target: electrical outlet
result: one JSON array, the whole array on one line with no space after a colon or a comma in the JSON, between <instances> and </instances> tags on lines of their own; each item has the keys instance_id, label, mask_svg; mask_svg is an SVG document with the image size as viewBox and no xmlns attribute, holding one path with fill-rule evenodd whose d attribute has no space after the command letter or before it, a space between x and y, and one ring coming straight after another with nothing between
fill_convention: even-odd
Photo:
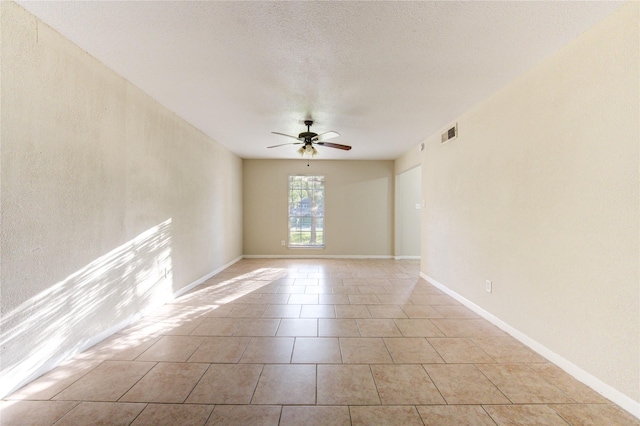
<instances>
[{"instance_id":1,"label":"electrical outlet","mask_svg":"<svg viewBox=\"0 0 640 426\"><path fill-rule=\"evenodd\" d=\"M492 291L492 281L490 280L486 280L485 284L485 288L486 292L491 293Z\"/></svg>"},{"instance_id":2,"label":"electrical outlet","mask_svg":"<svg viewBox=\"0 0 640 426\"><path fill-rule=\"evenodd\" d=\"M281 246L285 246L286 243L285 240L281 240Z\"/></svg>"}]
</instances>

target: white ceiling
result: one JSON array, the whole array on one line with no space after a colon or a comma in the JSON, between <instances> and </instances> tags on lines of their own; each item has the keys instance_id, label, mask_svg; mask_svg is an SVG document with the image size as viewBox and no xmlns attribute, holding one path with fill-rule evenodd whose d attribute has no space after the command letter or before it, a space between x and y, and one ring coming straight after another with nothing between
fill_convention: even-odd
<instances>
[{"instance_id":1,"label":"white ceiling","mask_svg":"<svg viewBox=\"0 0 640 426\"><path fill-rule=\"evenodd\" d=\"M302 121L309 116L316 121L311 131L337 130L342 135L330 142L353 145L349 152L319 147L319 159L394 159L444 127L462 113L570 41L620 6L620 2L539 1L535 2L345 2L196 2L186 1L44 2L18 1L23 7L197 128L243 158L299 158L293 145L267 149L268 145L295 141L269 133L275 131L296 135L305 129Z\"/></svg>"}]
</instances>

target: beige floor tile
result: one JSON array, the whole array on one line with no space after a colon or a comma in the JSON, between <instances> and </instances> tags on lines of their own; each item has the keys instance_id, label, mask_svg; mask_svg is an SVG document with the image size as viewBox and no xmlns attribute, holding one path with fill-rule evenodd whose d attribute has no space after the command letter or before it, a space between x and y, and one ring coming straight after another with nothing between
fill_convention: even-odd
<instances>
[{"instance_id":1,"label":"beige floor tile","mask_svg":"<svg viewBox=\"0 0 640 426\"><path fill-rule=\"evenodd\" d=\"M429 342L447 363L491 363L495 362L492 358L468 338L427 338Z\"/></svg>"},{"instance_id":2,"label":"beige floor tile","mask_svg":"<svg viewBox=\"0 0 640 426\"><path fill-rule=\"evenodd\" d=\"M345 278L342 280L344 286L361 286L367 284L367 283L366 279L362 278Z\"/></svg>"},{"instance_id":3,"label":"beige floor tile","mask_svg":"<svg viewBox=\"0 0 640 426\"><path fill-rule=\"evenodd\" d=\"M132 426L148 426L169 425L192 426L201 426L206 423L214 407L213 405L185 404L148 404L131 425Z\"/></svg>"},{"instance_id":4,"label":"beige floor tile","mask_svg":"<svg viewBox=\"0 0 640 426\"><path fill-rule=\"evenodd\" d=\"M549 405L557 413L567 422L572 425L588 425L597 426L601 425L614 426L636 426L640 425L640 420L615 405L609 404L564 404L560 405Z\"/></svg>"},{"instance_id":5,"label":"beige floor tile","mask_svg":"<svg viewBox=\"0 0 640 426\"><path fill-rule=\"evenodd\" d=\"M320 285L316 286L306 286L305 293L306 294L314 294L319 295L328 294L332 294L332 289L331 285L329 285L321 283Z\"/></svg>"},{"instance_id":6,"label":"beige floor tile","mask_svg":"<svg viewBox=\"0 0 640 426\"><path fill-rule=\"evenodd\" d=\"M152 362L118 361L105 361L87 374L60 393L52 399L59 400L98 401L116 401L150 370L157 364Z\"/></svg>"},{"instance_id":7,"label":"beige floor tile","mask_svg":"<svg viewBox=\"0 0 640 426\"><path fill-rule=\"evenodd\" d=\"M315 278L308 276L311 274L307 274L307 277L297 278L295 279L294 284L294 285L299 286L318 286L319 284L319 278ZM318 276L318 274L314 274L312 275Z\"/></svg>"},{"instance_id":8,"label":"beige floor tile","mask_svg":"<svg viewBox=\"0 0 640 426\"><path fill-rule=\"evenodd\" d=\"M314 404L316 400L316 365L265 365L259 380L251 404Z\"/></svg>"},{"instance_id":9,"label":"beige floor tile","mask_svg":"<svg viewBox=\"0 0 640 426\"><path fill-rule=\"evenodd\" d=\"M148 336L143 334L136 333L134 334L115 334L87 350L73 357L76 359L110 360L130 361L133 360L159 340L162 336L154 334Z\"/></svg>"},{"instance_id":10,"label":"beige floor tile","mask_svg":"<svg viewBox=\"0 0 640 426\"><path fill-rule=\"evenodd\" d=\"M164 336L138 357L136 361L152 361L175 362L185 362L194 353L203 340L203 337L193 336Z\"/></svg>"},{"instance_id":11,"label":"beige floor tile","mask_svg":"<svg viewBox=\"0 0 640 426\"><path fill-rule=\"evenodd\" d=\"M202 343L189 359L188 362L213 363L237 363L244 352L251 338L249 337L203 337Z\"/></svg>"},{"instance_id":12,"label":"beige floor tile","mask_svg":"<svg viewBox=\"0 0 640 426\"><path fill-rule=\"evenodd\" d=\"M288 304L298 304L302 305L313 304L318 304L319 298L317 294L310 294L304 293L306 294L291 294L289 298Z\"/></svg>"},{"instance_id":13,"label":"beige floor tile","mask_svg":"<svg viewBox=\"0 0 640 426\"><path fill-rule=\"evenodd\" d=\"M433 306L425 305L418 305L406 304L402 306L403 310L409 318L417 319L426 318L442 318L442 316Z\"/></svg>"},{"instance_id":14,"label":"beige floor tile","mask_svg":"<svg viewBox=\"0 0 640 426\"><path fill-rule=\"evenodd\" d=\"M234 336L246 336L250 337L257 336L274 336L280 324L280 320L275 318L268 318L270 319L263 318L259 319L259 318L239 318L233 319L234 323Z\"/></svg>"},{"instance_id":15,"label":"beige floor tile","mask_svg":"<svg viewBox=\"0 0 640 426\"><path fill-rule=\"evenodd\" d=\"M369 305L368 309L372 318L388 319L399 318L407 318L407 316L399 305Z\"/></svg>"},{"instance_id":16,"label":"beige floor tile","mask_svg":"<svg viewBox=\"0 0 640 426\"><path fill-rule=\"evenodd\" d=\"M575 402L556 387L545 380L541 375L537 373L525 364L477 364L477 366L506 397L514 404L570 403Z\"/></svg>"},{"instance_id":17,"label":"beige floor tile","mask_svg":"<svg viewBox=\"0 0 640 426\"><path fill-rule=\"evenodd\" d=\"M335 305L336 314L336 318L371 318L370 313L366 305Z\"/></svg>"},{"instance_id":18,"label":"beige floor tile","mask_svg":"<svg viewBox=\"0 0 640 426\"><path fill-rule=\"evenodd\" d=\"M403 424L420 423L443 425L532 424L639 425L639 421L435 287L419 277L419 260L329 259L243 259L171 303L164 306L0 401L4 424L70 424L204 424L268 424Z\"/></svg>"},{"instance_id":19,"label":"beige floor tile","mask_svg":"<svg viewBox=\"0 0 640 426\"><path fill-rule=\"evenodd\" d=\"M405 405L428 404L444 404L445 402L440 393L421 365L372 365L371 367L380 398L383 405Z\"/></svg>"},{"instance_id":20,"label":"beige floor tile","mask_svg":"<svg viewBox=\"0 0 640 426\"><path fill-rule=\"evenodd\" d=\"M464 306L446 305L433 306L433 308L445 318L480 318L480 316L468 308Z\"/></svg>"},{"instance_id":21,"label":"beige floor tile","mask_svg":"<svg viewBox=\"0 0 640 426\"><path fill-rule=\"evenodd\" d=\"M392 426L402 425L405 426L422 426L423 423L415 407L411 406L386 406L382 407L368 406L354 406L350 408L352 425L369 425Z\"/></svg>"},{"instance_id":22,"label":"beige floor tile","mask_svg":"<svg viewBox=\"0 0 640 426\"><path fill-rule=\"evenodd\" d=\"M380 400L371 371L368 365L317 365L317 405L380 405Z\"/></svg>"},{"instance_id":23,"label":"beige floor tile","mask_svg":"<svg viewBox=\"0 0 640 426\"><path fill-rule=\"evenodd\" d=\"M206 425L225 426L251 425L252 426L277 426L279 422L282 407L278 406L250 405L217 405L214 409L209 420Z\"/></svg>"},{"instance_id":24,"label":"beige floor tile","mask_svg":"<svg viewBox=\"0 0 640 426\"><path fill-rule=\"evenodd\" d=\"M316 337L318 334L318 319L282 319L275 336L304 337Z\"/></svg>"},{"instance_id":25,"label":"beige floor tile","mask_svg":"<svg viewBox=\"0 0 640 426\"><path fill-rule=\"evenodd\" d=\"M360 295L359 290L357 286L347 285L338 286L334 285L332 288L334 294L355 295Z\"/></svg>"},{"instance_id":26,"label":"beige floor tile","mask_svg":"<svg viewBox=\"0 0 640 426\"><path fill-rule=\"evenodd\" d=\"M126 328L118 332L118 334L125 335L145 336L148 337L164 335L188 335L199 325L208 311L208 309L203 312L202 316L194 318L146 317L138 321Z\"/></svg>"},{"instance_id":27,"label":"beige floor tile","mask_svg":"<svg viewBox=\"0 0 640 426\"><path fill-rule=\"evenodd\" d=\"M251 339L243 355L240 360L241 363L277 363L281 364L290 362L294 343L294 338L288 337L256 337Z\"/></svg>"},{"instance_id":28,"label":"beige floor tile","mask_svg":"<svg viewBox=\"0 0 640 426\"><path fill-rule=\"evenodd\" d=\"M568 424L551 408L545 405L489 405L484 407L485 409L498 426L515 425L530 425L567 426ZM607 425L612 424L607 422Z\"/></svg>"},{"instance_id":29,"label":"beige floor tile","mask_svg":"<svg viewBox=\"0 0 640 426\"><path fill-rule=\"evenodd\" d=\"M238 294L237 290L233 290L230 294L219 300L224 303L237 304L249 304L258 303L259 299L261 295L257 293ZM241 287L243 284L236 283L235 285Z\"/></svg>"},{"instance_id":30,"label":"beige floor tile","mask_svg":"<svg viewBox=\"0 0 640 426\"><path fill-rule=\"evenodd\" d=\"M362 337L401 337L402 334L396 325L393 319L357 319L356 322Z\"/></svg>"},{"instance_id":31,"label":"beige floor tile","mask_svg":"<svg viewBox=\"0 0 640 426\"><path fill-rule=\"evenodd\" d=\"M378 294L377 297L381 304L386 305L398 305L403 306L410 303L409 298L409 294Z\"/></svg>"},{"instance_id":32,"label":"beige floor tile","mask_svg":"<svg viewBox=\"0 0 640 426\"><path fill-rule=\"evenodd\" d=\"M427 372L445 399L448 404L507 404L511 402L482 374L482 372L472 364L451 364L441 365L429 364L424 366Z\"/></svg>"},{"instance_id":33,"label":"beige floor tile","mask_svg":"<svg viewBox=\"0 0 640 426\"><path fill-rule=\"evenodd\" d=\"M355 319L318 319L318 325L319 329L317 334L321 337L359 337L360 335Z\"/></svg>"},{"instance_id":34,"label":"beige floor tile","mask_svg":"<svg viewBox=\"0 0 640 426\"><path fill-rule=\"evenodd\" d=\"M336 316L335 309L334 305L321 305L303 305L302 308L300 318L335 318Z\"/></svg>"},{"instance_id":35,"label":"beige floor tile","mask_svg":"<svg viewBox=\"0 0 640 426\"><path fill-rule=\"evenodd\" d=\"M293 352L292 363L320 364L329 363L342 363L340 347L338 338L309 338L301 337L296 339Z\"/></svg>"},{"instance_id":36,"label":"beige floor tile","mask_svg":"<svg viewBox=\"0 0 640 426\"><path fill-rule=\"evenodd\" d=\"M151 370L128 391L120 400L126 402L148 402L171 403L183 403L189 395L203 375L209 366L209 364L199 363L159 363Z\"/></svg>"},{"instance_id":37,"label":"beige floor tile","mask_svg":"<svg viewBox=\"0 0 640 426\"><path fill-rule=\"evenodd\" d=\"M299 318L301 310L301 304L289 304L287 305L269 305L264 314L264 318Z\"/></svg>"},{"instance_id":38,"label":"beige floor tile","mask_svg":"<svg viewBox=\"0 0 640 426\"><path fill-rule=\"evenodd\" d=\"M72 359L59 366L23 387L11 395L6 398L16 400L45 400L51 398L79 379L102 363L100 360L82 360Z\"/></svg>"},{"instance_id":39,"label":"beige floor tile","mask_svg":"<svg viewBox=\"0 0 640 426\"><path fill-rule=\"evenodd\" d=\"M282 294L304 294L307 286L282 285L284 286L279 286L277 290L277 293Z\"/></svg>"},{"instance_id":40,"label":"beige floor tile","mask_svg":"<svg viewBox=\"0 0 640 426\"><path fill-rule=\"evenodd\" d=\"M260 298L258 299L258 303L262 305L277 304L287 304L289 299L290 295L285 293L281 293L279 294L261 294ZM266 310L266 305L265 308Z\"/></svg>"},{"instance_id":41,"label":"beige floor tile","mask_svg":"<svg viewBox=\"0 0 640 426\"><path fill-rule=\"evenodd\" d=\"M364 294L350 294L349 297L350 303L353 305L373 305L380 304L380 301L376 295L370 294L362 295Z\"/></svg>"},{"instance_id":42,"label":"beige floor tile","mask_svg":"<svg viewBox=\"0 0 640 426\"><path fill-rule=\"evenodd\" d=\"M263 366L258 364L213 364L209 368L188 397L185 403L202 404L249 404L255 390L260 375L262 371Z\"/></svg>"},{"instance_id":43,"label":"beige floor tile","mask_svg":"<svg viewBox=\"0 0 640 426\"><path fill-rule=\"evenodd\" d=\"M395 322L404 337L440 337L444 336L442 332L434 324L431 319L396 319Z\"/></svg>"},{"instance_id":44,"label":"beige floor tile","mask_svg":"<svg viewBox=\"0 0 640 426\"><path fill-rule=\"evenodd\" d=\"M319 303L329 305L346 304L350 304L349 300L348 295L342 294L319 294Z\"/></svg>"},{"instance_id":45,"label":"beige floor tile","mask_svg":"<svg viewBox=\"0 0 640 426\"><path fill-rule=\"evenodd\" d=\"M259 304L263 301L260 299L260 303L252 304L244 304L234 305L233 310L226 316L229 318L261 318L264 314L267 308L267 304Z\"/></svg>"},{"instance_id":46,"label":"beige floor tile","mask_svg":"<svg viewBox=\"0 0 640 426\"><path fill-rule=\"evenodd\" d=\"M225 317L234 309L234 305L216 305L210 310L206 312L202 315L202 319L215 318L220 318Z\"/></svg>"},{"instance_id":47,"label":"beige floor tile","mask_svg":"<svg viewBox=\"0 0 640 426\"><path fill-rule=\"evenodd\" d=\"M547 361L541 356L525 346L512 337L478 337L471 340L486 353L492 357L497 363L546 363Z\"/></svg>"},{"instance_id":48,"label":"beige floor tile","mask_svg":"<svg viewBox=\"0 0 640 426\"><path fill-rule=\"evenodd\" d=\"M82 402L56 423L56 426L68 426L89 425L96 426L127 425L131 423L145 407L146 404L140 403L92 402Z\"/></svg>"},{"instance_id":49,"label":"beige floor tile","mask_svg":"<svg viewBox=\"0 0 640 426\"><path fill-rule=\"evenodd\" d=\"M339 338L343 363L348 364L369 364L394 363L386 347L382 338Z\"/></svg>"},{"instance_id":50,"label":"beige floor tile","mask_svg":"<svg viewBox=\"0 0 640 426\"><path fill-rule=\"evenodd\" d=\"M78 401L19 401L0 401L0 423L4 426L43 425L51 425L71 410L78 405Z\"/></svg>"},{"instance_id":51,"label":"beige floor tile","mask_svg":"<svg viewBox=\"0 0 640 426\"><path fill-rule=\"evenodd\" d=\"M224 317L226 318L207 318L191 332L191 335L198 336L232 336L234 333L237 319Z\"/></svg>"},{"instance_id":52,"label":"beige floor tile","mask_svg":"<svg viewBox=\"0 0 640 426\"><path fill-rule=\"evenodd\" d=\"M444 361L436 351L427 341L425 338L404 338L383 338L384 342L395 364L413 364L436 363L443 363Z\"/></svg>"},{"instance_id":53,"label":"beige floor tile","mask_svg":"<svg viewBox=\"0 0 640 426\"><path fill-rule=\"evenodd\" d=\"M351 422L349 410L348 406L283 406L282 413L280 422L280 426L297 426L301 425L308 426L350 426Z\"/></svg>"},{"instance_id":54,"label":"beige floor tile","mask_svg":"<svg viewBox=\"0 0 640 426\"><path fill-rule=\"evenodd\" d=\"M481 337L494 336L507 337L508 335L484 319L431 319L432 322L443 332L446 337Z\"/></svg>"},{"instance_id":55,"label":"beige floor tile","mask_svg":"<svg viewBox=\"0 0 640 426\"><path fill-rule=\"evenodd\" d=\"M607 404L609 401L595 391L571 376L558 367L549 363L543 364L530 364L529 367L542 377L564 392L568 396L575 401L581 403Z\"/></svg>"},{"instance_id":56,"label":"beige floor tile","mask_svg":"<svg viewBox=\"0 0 640 426\"><path fill-rule=\"evenodd\" d=\"M368 285L364 286L358 286L359 291L361 295L373 294L374 295L382 295L387 293L385 287L382 285Z\"/></svg>"},{"instance_id":57,"label":"beige floor tile","mask_svg":"<svg viewBox=\"0 0 640 426\"><path fill-rule=\"evenodd\" d=\"M480 405L435 405L431 406L421 406L417 407L419 413L425 425L444 426L495 426L495 422L491 418Z\"/></svg>"}]
</instances>

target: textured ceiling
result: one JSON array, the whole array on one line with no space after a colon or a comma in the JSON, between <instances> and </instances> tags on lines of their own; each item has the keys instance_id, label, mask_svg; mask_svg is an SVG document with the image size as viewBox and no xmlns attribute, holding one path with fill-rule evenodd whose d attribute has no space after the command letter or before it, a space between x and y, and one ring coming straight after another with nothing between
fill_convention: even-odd
<instances>
[{"instance_id":1,"label":"textured ceiling","mask_svg":"<svg viewBox=\"0 0 640 426\"><path fill-rule=\"evenodd\" d=\"M309 117L316 121L311 131L335 130L342 135L330 142L353 145L349 152L319 147L319 159L394 159L434 133L440 131L456 117L569 42L618 7L621 2L520 2L189 2L185 1L47 2L17 2L172 111L243 158L298 158L294 146L265 149L269 145L289 142L287 138L269 133L275 131L296 135L305 129L301 121Z\"/></svg>"}]
</instances>

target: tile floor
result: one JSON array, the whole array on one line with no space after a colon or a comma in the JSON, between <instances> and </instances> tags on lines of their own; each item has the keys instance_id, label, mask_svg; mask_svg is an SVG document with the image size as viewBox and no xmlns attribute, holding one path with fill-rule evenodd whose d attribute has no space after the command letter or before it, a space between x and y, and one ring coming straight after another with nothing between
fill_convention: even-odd
<instances>
[{"instance_id":1,"label":"tile floor","mask_svg":"<svg viewBox=\"0 0 640 426\"><path fill-rule=\"evenodd\" d=\"M418 277L418 262L385 260L284 260L244 259L177 300L161 308L2 400L2 425L244 425L521 425L640 425L639 421L423 280Z\"/></svg>"}]
</instances>

